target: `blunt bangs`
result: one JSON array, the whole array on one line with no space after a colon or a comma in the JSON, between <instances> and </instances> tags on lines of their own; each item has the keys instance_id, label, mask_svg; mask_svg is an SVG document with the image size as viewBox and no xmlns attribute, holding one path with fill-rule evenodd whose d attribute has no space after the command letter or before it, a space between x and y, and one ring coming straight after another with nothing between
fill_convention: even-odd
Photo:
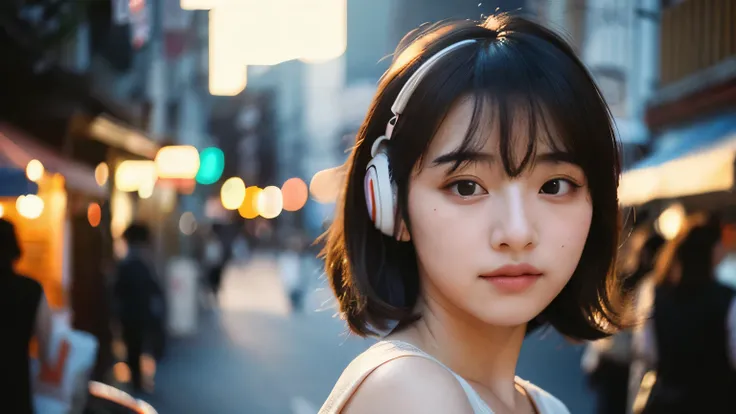
<instances>
[{"instance_id":1,"label":"blunt bangs","mask_svg":"<svg viewBox=\"0 0 736 414\"><path fill-rule=\"evenodd\" d=\"M497 126L500 136L497 150L507 175L514 178L533 166L538 148L544 146L555 152L562 152L568 155L568 161L581 167L587 176L595 176L599 165L592 158L603 146L618 150L606 105L601 105L600 94L586 71L546 41L531 35L511 31L495 40L485 40L460 48L436 64L414 93L394 132L397 154L405 154L409 146L414 147L410 158L421 162L428 147L452 106L464 99L472 99L474 104L473 113L463 141L456 152L478 151L485 146L493 126ZM596 105L599 122L585 122ZM526 148L523 154L514 154L514 148ZM594 135L604 139L590 139ZM392 163L392 168L402 168ZM463 166L457 163L453 169ZM521 116L523 123L516 122ZM409 134L411 138L400 138Z\"/></svg>"},{"instance_id":2,"label":"blunt bangs","mask_svg":"<svg viewBox=\"0 0 736 414\"><path fill-rule=\"evenodd\" d=\"M391 67L380 81L376 95L356 139L356 144L347 162L347 180L332 225L324 237L326 273L340 304L340 311L352 331L361 336L381 334L396 323L400 327L417 320L413 310L420 293L420 283L413 244L399 242L375 229L368 215L363 185L364 171L371 158L370 147L385 131L387 123L393 116L391 107L404 84L423 62L441 50L462 40L475 39L475 43L462 46L437 61L418 85L398 119L388 147L392 178L396 185L397 223L403 221L411 233L411 223L407 213L409 181L416 168L421 168L429 144L452 108L464 99L472 99L473 113L458 152L475 152L484 147L494 127L500 134L498 153L508 177L516 177L533 166L540 146L565 154L566 160L581 167L585 174L593 205L593 215L587 241L578 266L565 288L528 328L549 324L565 335L577 339L595 339L603 337L623 326L616 297L615 262L620 228L617 192L620 170L617 143L609 110L593 79L568 45L556 34L529 20L500 14L482 22L464 20L427 25L411 33L400 44Z\"/></svg>"}]
</instances>

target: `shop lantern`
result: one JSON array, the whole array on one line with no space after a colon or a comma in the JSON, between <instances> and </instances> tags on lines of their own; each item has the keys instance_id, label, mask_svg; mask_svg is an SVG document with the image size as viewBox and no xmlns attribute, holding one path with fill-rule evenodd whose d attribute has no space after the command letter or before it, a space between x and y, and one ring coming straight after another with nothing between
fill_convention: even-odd
<instances>
[{"instance_id":1,"label":"shop lantern","mask_svg":"<svg viewBox=\"0 0 736 414\"><path fill-rule=\"evenodd\" d=\"M194 180L198 173L200 168L200 156L198 150L192 146L167 146L160 149L155 158L156 172L158 180L163 184L167 186L173 186L178 190L187 193L192 193L195 184Z\"/></svg>"}]
</instances>

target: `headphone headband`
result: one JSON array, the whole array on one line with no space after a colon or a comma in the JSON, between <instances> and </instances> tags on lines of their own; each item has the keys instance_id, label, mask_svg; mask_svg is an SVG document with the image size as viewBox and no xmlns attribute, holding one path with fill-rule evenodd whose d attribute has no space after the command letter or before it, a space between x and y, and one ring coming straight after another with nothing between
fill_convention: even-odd
<instances>
[{"instance_id":1,"label":"headphone headband","mask_svg":"<svg viewBox=\"0 0 736 414\"><path fill-rule=\"evenodd\" d=\"M421 81L435 64L443 57L458 48L471 43L476 43L476 39L466 39L453 44L441 50L432 56L416 70L402 88L391 108L393 113L397 116L401 114L405 108L411 96L418 86Z\"/></svg>"},{"instance_id":2,"label":"headphone headband","mask_svg":"<svg viewBox=\"0 0 736 414\"><path fill-rule=\"evenodd\" d=\"M415 71L401 89L391 108L394 115L387 123L385 135L377 138L371 146L371 161L367 164L364 180L364 186L365 198L369 216L375 227L386 236L393 236L395 228L395 217L397 213L396 187L391 176L391 170L385 143L391 139L394 127L416 88L432 67L443 57L458 48L468 44L475 43L476 39L467 39L448 46L432 56Z\"/></svg>"}]
</instances>

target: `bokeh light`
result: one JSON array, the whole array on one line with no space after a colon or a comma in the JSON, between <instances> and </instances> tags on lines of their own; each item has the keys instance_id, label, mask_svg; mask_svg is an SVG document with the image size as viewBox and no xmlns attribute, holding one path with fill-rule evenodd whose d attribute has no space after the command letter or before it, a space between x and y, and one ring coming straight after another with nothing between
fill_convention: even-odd
<instances>
[{"instance_id":1,"label":"bokeh light","mask_svg":"<svg viewBox=\"0 0 736 414\"><path fill-rule=\"evenodd\" d=\"M0 206L0 218L2 218L4 216L5 210L4 206L1 203Z\"/></svg>"},{"instance_id":2,"label":"bokeh light","mask_svg":"<svg viewBox=\"0 0 736 414\"><path fill-rule=\"evenodd\" d=\"M41 179L45 171L43 164L39 160L33 159L27 164L26 171L27 178L31 181L36 182Z\"/></svg>"},{"instance_id":3,"label":"bokeh light","mask_svg":"<svg viewBox=\"0 0 736 414\"><path fill-rule=\"evenodd\" d=\"M189 212L185 212L180 216L179 225L179 230L185 235L193 235L197 228L197 222L196 218L193 213Z\"/></svg>"},{"instance_id":4,"label":"bokeh light","mask_svg":"<svg viewBox=\"0 0 736 414\"><path fill-rule=\"evenodd\" d=\"M163 179L194 179L199 170L200 164L200 160L199 153L195 147L184 145L182 146L169 146L161 148L158 152L155 158L155 165L158 178Z\"/></svg>"},{"instance_id":5,"label":"bokeh light","mask_svg":"<svg viewBox=\"0 0 736 414\"><path fill-rule=\"evenodd\" d=\"M121 383L128 383L131 379L131 372L129 366L124 362L117 362L113 367L113 376L115 380Z\"/></svg>"},{"instance_id":6,"label":"bokeh light","mask_svg":"<svg viewBox=\"0 0 736 414\"><path fill-rule=\"evenodd\" d=\"M263 190L256 186L252 186L247 188L245 197L241 205L238 210L242 218L248 219L252 219L257 218L259 214L257 206L257 202L261 192Z\"/></svg>"},{"instance_id":7,"label":"bokeh light","mask_svg":"<svg viewBox=\"0 0 736 414\"><path fill-rule=\"evenodd\" d=\"M102 214L101 213L101 206L97 203L90 203L87 210L87 216L89 224L93 227L98 227L101 221Z\"/></svg>"},{"instance_id":8,"label":"bokeh light","mask_svg":"<svg viewBox=\"0 0 736 414\"><path fill-rule=\"evenodd\" d=\"M345 170L342 166L341 166L317 172L313 177L310 183L309 190L315 201L322 203L331 203L336 201L341 189L345 174Z\"/></svg>"},{"instance_id":9,"label":"bokeh light","mask_svg":"<svg viewBox=\"0 0 736 414\"><path fill-rule=\"evenodd\" d=\"M21 216L28 219L35 219L41 216L43 212L44 208L44 204L43 200L39 197L30 193L29 195L21 196L16 200L16 209Z\"/></svg>"},{"instance_id":10,"label":"bokeh light","mask_svg":"<svg viewBox=\"0 0 736 414\"><path fill-rule=\"evenodd\" d=\"M228 210L236 210L241 206L246 196L246 189L244 181L238 177L231 177L223 183L220 196L223 207Z\"/></svg>"},{"instance_id":11,"label":"bokeh light","mask_svg":"<svg viewBox=\"0 0 736 414\"><path fill-rule=\"evenodd\" d=\"M665 240L672 240L678 235L685 221L686 216L686 212L683 206L679 203L675 203L662 212L655 222L655 227Z\"/></svg>"},{"instance_id":12,"label":"bokeh light","mask_svg":"<svg viewBox=\"0 0 736 414\"><path fill-rule=\"evenodd\" d=\"M138 189L138 196L142 199L146 199L150 198L153 194L155 186L155 182L152 180L148 180L150 181L143 182Z\"/></svg>"},{"instance_id":13,"label":"bokeh light","mask_svg":"<svg viewBox=\"0 0 736 414\"><path fill-rule=\"evenodd\" d=\"M278 187L272 186L268 186L261 191L256 200L258 214L267 219L272 219L278 216L282 212L283 206L283 199L281 191Z\"/></svg>"},{"instance_id":14,"label":"bokeh light","mask_svg":"<svg viewBox=\"0 0 736 414\"><path fill-rule=\"evenodd\" d=\"M215 184L221 177L224 169L225 158L224 153L219 148L211 147L203 150L200 154L200 167L195 179L197 183L205 185Z\"/></svg>"},{"instance_id":15,"label":"bokeh light","mask_svg":"<svg viewBox=\"0 0 736 414\"><path fill-rule=\"evenodd\" d=\"M281 191L283 199L283 209L287 211L297 211L303 207L306 203L309 195L307 186L305 182L299 178L294 177L286 181L282 186Z\"/></svg>"},{"instance_id":16,"label":"bokeh light","mask_svg":"<svg viewBox=\"0 0 736 414\"><path fill-rule=\"evenodd\" d=\"M100 186L104 186L107 182L109 178L109 168L106 163L102 162L103 163L98 164L94 171L96 183Z\"/></svg>"},{"instance_id":17,"label":"bokeh light","mask_svg":"<svg viewBox=\"0 0 736 414\"><path fill-rule=\"evenodd\" d=\"M156 166L153 161L145 160L126 160L119 164L115 172L115 187L119 190L125 192L134 192L139 190L142 186L151 185L155 185L156 179Z\"/></svg>"}]
</instances>

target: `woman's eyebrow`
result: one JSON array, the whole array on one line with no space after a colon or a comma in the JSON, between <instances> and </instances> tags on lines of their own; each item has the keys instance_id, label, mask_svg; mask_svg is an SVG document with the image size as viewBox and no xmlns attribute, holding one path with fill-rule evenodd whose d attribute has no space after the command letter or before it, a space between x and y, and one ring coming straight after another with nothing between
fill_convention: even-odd
<instances>
[{"instance_id":1,"label":"woman's eyebrow","mask_svg":"<svg viewBox=\"0 0 736 414\"><path fill-rule=\"evenodd\" d=\"M551 164L567 163L571 164L578 165L578 163L570 153L565 151L551 151L537 154L534 158L534 163Z\"/></svg>"},{"instance_id":2,"label":"woman's eyebrow","mask_svg":"<svg viewBox=\"0 0 736 414\"><path fill-rule=\"evenodd\" d=\"M440 166L446 164L453 164L457 166L464 163L477 162L483 162L491 164L496 160L496 156L491 154L482 152L465 150L458 150L438 156L434 159L431 166Z\"/></svg>"}]
</instances>

